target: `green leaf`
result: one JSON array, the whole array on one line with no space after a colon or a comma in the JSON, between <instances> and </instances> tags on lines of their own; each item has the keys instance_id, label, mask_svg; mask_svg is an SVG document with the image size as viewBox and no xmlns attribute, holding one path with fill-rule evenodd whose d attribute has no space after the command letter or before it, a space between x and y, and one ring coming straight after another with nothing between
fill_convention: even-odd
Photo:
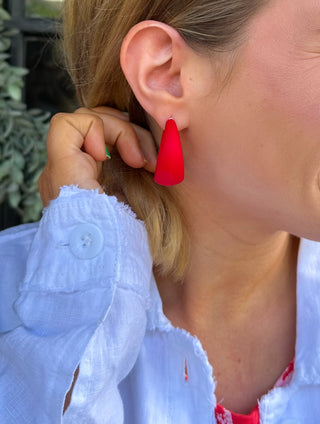
<instances>
[{"instance_id":1,"label":"green leaf","mask_svg":"<svg viewBox=\"0 0 320 424\"><path fill-rule=\"evenodd\" d=\"M9 110L8 112L9 116L16 117L21 116L23 112L24 111L16 110Z\"/></svg>"},{"instance_id":2,"label":"green leaf","mask_svg":"<svg viewBox=\"0 0 320 424\"><path fill-rule=\"evenodd\" d=\"M13 74L19 77L22 77L28 74L29 72L29 70L25 68L21 67L17 67L11 66L11 71L12 69Z\"/></svg>"},{"instance_id":3,"label":"green leaf","mask_svg":"<svg viewBox=\"0 0 320 424\"><path fill-rule=\"evenodd\" d=\"M21 100L22 96L22 92L21 87L20 87L16 85L10 84L8 87L8 93L12 99L17 101Z\"/></svg>"},{"instance_id":4,"label":"green leaf","mask_svg":"<svg viewBox=\"0 0 320 424\"><path fill-rule=\"evenodd\" d=\"M19 185L17 183L11 182L7 188L7 192L10 194L15 192L19 190Z\"/></svg>"},{"instance_id":5,"label":"green leaf","mask_svg":"<svg viewBox=\"0 0 320 424\"><path fill-rule=\"evenodd\" d=\"M23 199L23 205L26 206L30 207L30 206L34 205L35 201L35 197L34 192L32 195L28 195L24 201Z\"/></svg>"},{"instance_id":6,"label":"green leaf","mask_svg":"<svg viewBox=\"0 0 320 424\"><path fill-rule=\"evenodd\" d=\"M8 85L15 85L19 87L23 87L24 85L24 83L21 77L12 73L8 79Z\"/></svg>"},{"instance_id":7,"label":"green leaf","mask_svg":"<svg viewBox=\"0 0 320 424\"><path fill-rule=\"evenodd\" d=\"M13 192L10 192L8 196L8 202L10 206L14 209L16 209L18 206L21 200L21 194L17 191Z\"/></svg>"},{"instance_id":8,"label":"green leaf","mask_svg":"<svg viewBox=\"0 0 320 424\"><path fill-rule=\"evenodd\" d=\"M13 183L17 184L18 187L22 185L24 180L24 176L22 172L22 171L15 167L13 172L11 174L11 179L12 183Z\"/></svg>"},{"instance_id":9,"label":"green leaf","mask_svg":"<svg viewBox=\"0 0 320 424\"><path fill-rule=\"evenodd\" d=\"M22 115L21 114L21 119L19 116L16 120L17 125L18 125L24 130L28 128L29 129L34 129L34 123L30 120L24 118L27 118L27 116L26 114Z\"/></svg>"},{"instance_id":10,"label":"green leaf","mask_svg":"<svg viewBox=\"0 0 320 424\"><path fill-rule=\"evenodd\" d=\"M25 111L26 109L26 105L23 103L19 101L13 100L8 100L7 102L7 106L11 109L22 111Z\"/></svg>"},{"instance_id":11,"label":"green leaf","mask_svg":"<svg viewBox=\"0 0 320 424\"><path fill-rule=\"evenodd\" d=\"M49 114L40 109L34 108L28 110L29 114L33 117L45 117L43 116L47 117L48 115Z\"/></svg>"},{"instance_id":12,"label":"green leaf","mask_svg":"<svg viewBox=\"0 0 320 424\"><path fill-rule=\"evenodd\" d=\"M19 34L19 30L12 28L8 29L5 29L1 34L2 37L8 37L10 38L18 34Z\"/></svg>"},{"instance_id":13,"label":"green leaf","mask_svg":"<svg viewBox=\"0 0 320 424\"><path fill-rule=\"evenodd\" d=\"M7 53L0 53L0 61L3 60L5 61L6 60L10 58L10 55Z\"/></svg>"},{"instance_id":14,"label":"green leaf","mask_svg":"<svg viewBox=\"0 0 320 424\"><path fill-rule=\"evenodd\" d=\"M11 44L9 39L2 38L1 40L0 38L0 51L2 52L6 51L10 48L10 44Z\"/></svg>"},{"instance_id":15,"label":"green leaf","mask_svg":"<svg viewBox=\"0 0 320 424\"><path fill-rule=\"evenodd\" d=\"M43 206L41 201L37 201L32 205L26 207L22 216L22 219L24 223L28 222L32 222L36 221L40 219Z\"/></svg>"},{"instance_id":16,"label":"green leaf","mask_svg":"<svg viewBox=\"0 0 320 424\"><path fill-rule=\"evenodd\" d=\"M11 18L9 14L6 10L1 7L0 10L0 20L10 20Z\"/></svg>"},{"instance_id":17,"label":"green leaf","mask_svg":"<svg viewBox=\"0 0 320 424\"><path fill-rule=\"evenodd\" d=\"M24 156L18 151L17 150L15 154L12 159L12 160L15 166L16 165L19 170L22 170L24 168L25 162Z\"/></svg>"},{"instance_id":18,"label":"green leaf","mask_svg":"<svg viewBox=\"0 0 320 424\"><path fill-rule=\"evenodd\" d=\"M11 159L6 161L0 164L0 181L5 177L9 175L12 165Z\"/></svg>"}]
</instances>

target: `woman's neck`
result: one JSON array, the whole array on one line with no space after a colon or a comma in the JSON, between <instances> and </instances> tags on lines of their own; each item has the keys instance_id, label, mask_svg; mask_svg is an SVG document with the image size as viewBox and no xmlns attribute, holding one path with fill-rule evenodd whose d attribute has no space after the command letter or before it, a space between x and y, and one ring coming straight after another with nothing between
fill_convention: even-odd
<instances>
[{"instance_id":1,"label":"woman's neck","mask_svg":"<svg viewBox=\"0 0 320 424\"><path fill-rule=\"evenodd\" d=\"M294 290L296 277L296 268L298 245L298 240L286 233L277 233L259 245L246 245L240 241L235 242L233 250L229 244L226 248L222 241L213 236L212 245L208 245L208 240L201 241L198 232L196 241L191 236L191 243L190 264L183 282L174 284L169 279L165 280L159 279L159 289L164 302L164 309L178 311L188 323L203 321L203 325L207 325L211 322L215 322L223 316L224 323L227 318L234 319L238 321L243 314L247 316L249 310L259 309L288 291ZM208 238L208 231L204 238Z\"/></svg>"},{"instance_id":2,"label":"woman's neck","mask_svg":"<svg viewBox=\"0 0 320 424\"><path fill-rule=\"evenodd\" d=\"M247 310L249 305L265 301L266 297L274 298L282 291L288 289L295 281L295 276L298 246L298 240L285 232L268 230L256 220L235 210L229 211L219 208L216 202L212 202L207 198L184 196L181 202L184 218L187 224L190 240L190 261L183 283L173 284L170 280L159 282L159 289L163 291L164 305L172 303L184 312L185 316L189 318L203 316L207 320L212 315L219 314L220 309L224 309L224 317L228 311L238 319L239 314ZM168 288L168 296L165 295Z\"/></svg>"},{"instance_id":3,"label":"woman's neck","mask_svg":"<svg viewBox=\"0 0 320 424\"><path fill-rule=\"evenodd\" d=\"M214 369L215 378L218 382L217 394L225 399L227 407L239 412L249 411L259 397L270 389L294 356L296 304L296 268L299 240L284 232L254 231L254 224L246 226L243 219L238 227L234 221L228 226L227 220L219 221L216 216L209 216L207 205L195 207L185 202L184 214L188 223L191 249L190 254L190 263L184 281L176 283L168 279L157 278L159 290L163 303L164 312L174 325L185 329L200 339ZM250 372L256 374L255 385L247 386ZM234 391L234 376L237 376L238 390Z\"/></svg>"},{"instance_id":4,"label":"woman's neck","mask_svg":"<svg viewBox=\"0 0 320 424\"><path fill-rule=\"evenodd\" d=\"M169 279L156 278L165 314L175 326L183 328L199 338L214 369L214 377L217 382L216 394L218 402L222 402L224 406L238 413L249 413L260 397L270 389L294 357L296 322L296 268L299 240L284 232L267 233L250 231L241 233L239 226L237 234L226 225L218 225L216 220L203 214L196 220L189 221L189 227L191 245L190 265L183 281L176 283ZM186 218L190 219L190 210L185 212Z\"/></svg>"}]
</instances>

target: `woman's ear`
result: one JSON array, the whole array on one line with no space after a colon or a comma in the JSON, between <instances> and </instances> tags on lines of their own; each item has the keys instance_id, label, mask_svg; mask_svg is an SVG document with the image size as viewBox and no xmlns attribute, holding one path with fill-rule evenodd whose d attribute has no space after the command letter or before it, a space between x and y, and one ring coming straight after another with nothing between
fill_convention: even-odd
<instances>
[{"instance_id":1,"label":"woman's ear","mask_svg":"<svg viewBox=\"0 0 320 424\"><path fill-rule=\"evenodd\" d=\"M186 58L190 49L176 30L165 24L154 21L143 21L134 26L129 32L123 41L120 58L122 69L137 99L145 111L155 119L160 127L164 128L167 119L174 117L180 130L188 126L188 118L185 107L185 92L186 88L184 68L187 62Z\"/></svg>"}]
</instances>

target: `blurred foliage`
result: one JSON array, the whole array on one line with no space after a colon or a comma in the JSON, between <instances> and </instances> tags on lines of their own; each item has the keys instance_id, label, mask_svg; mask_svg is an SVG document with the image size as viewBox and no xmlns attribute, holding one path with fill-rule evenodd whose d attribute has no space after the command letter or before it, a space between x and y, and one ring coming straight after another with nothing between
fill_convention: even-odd
<instances>
[{"instance_id":1,"label":"blurred foliage","mask_svg":"<svg viewBox=\"0 0 320 424\"><path fill-rule=\"evenodd\" d=\"M5 28L4 21L11 18L2 6L2 0L0 0L0 203L6 203L21 216L23 222L35 221L40 217L42 206L37 187L38 178L46 162L46 136L48 129L48 115L40 110L28 110L26 106L21 100L24 83L22 78L29 72L25 69L12 66L8 63L9 56L8 51L11 44L11 38L18 31Z\"/></svg>"},{"instance_id":2,"label":"blurred foliage","mask_svg":"<svg viewBox=\"0 0 320 424\"><path fill-rule=\"evenodd\" d=\"M57 19L60 17L60 13L62 1L58 1L34 0L33 0L26 0L26 8L27 16L32 17L37 17Z\"/></svg>"}]
</instances>

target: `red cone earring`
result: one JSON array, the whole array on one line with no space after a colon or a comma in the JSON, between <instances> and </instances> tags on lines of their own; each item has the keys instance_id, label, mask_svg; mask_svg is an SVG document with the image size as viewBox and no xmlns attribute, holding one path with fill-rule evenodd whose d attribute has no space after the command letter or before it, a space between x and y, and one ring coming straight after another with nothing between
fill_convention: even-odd
<instances>
[{"instance_id":1,"label":"red cone earring","mask_svg":"<svg viewBox=\"0 0 320 424\"><path fill-rule=\"evenodd\" d=\"M170 186L178 184L182 182L184 178L184 166L182 148L179 133L175 122L173 118L170 118L167 122L163 133L159 150L155 174L154 179L156 183L166 186Z\"/></svg>"}]
</instances>

